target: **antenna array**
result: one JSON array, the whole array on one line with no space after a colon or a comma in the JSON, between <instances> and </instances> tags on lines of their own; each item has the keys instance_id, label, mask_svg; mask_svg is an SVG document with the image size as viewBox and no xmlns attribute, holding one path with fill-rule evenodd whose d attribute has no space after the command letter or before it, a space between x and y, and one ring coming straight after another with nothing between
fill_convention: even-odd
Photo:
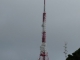
<instances>
[{"instance_id":1,"label":"antenna array","mask_svg":"<svg viewBox=\"0 0 80 60\"><path fill-rule=\"evenodd\" d=\"M68 53L67 48L67 43L65 42L64 50L65 58L66 60L67 56L67 51Z\"/></svg>"}]
</instances>

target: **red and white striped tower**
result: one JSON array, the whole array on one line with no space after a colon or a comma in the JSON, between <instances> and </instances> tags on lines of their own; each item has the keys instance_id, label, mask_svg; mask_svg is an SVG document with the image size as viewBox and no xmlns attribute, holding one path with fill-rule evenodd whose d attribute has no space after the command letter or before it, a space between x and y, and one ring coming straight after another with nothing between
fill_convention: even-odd
<instances>
[{"instance_id":1,"label":"red and white striped tower","mask_svg":"<svg viewBox=\"0 0 80 60\"><path fill-rule=\"evenodd\" d=\"M44 1L44 8L43 17L42 30L42 45L40 47L40 55L39 60L49 60L48 55L48 51L47 53L45 46L46 48L46 33L45 29L46 17L45 4L45 0Z\"/></svg>"}]
</instances>

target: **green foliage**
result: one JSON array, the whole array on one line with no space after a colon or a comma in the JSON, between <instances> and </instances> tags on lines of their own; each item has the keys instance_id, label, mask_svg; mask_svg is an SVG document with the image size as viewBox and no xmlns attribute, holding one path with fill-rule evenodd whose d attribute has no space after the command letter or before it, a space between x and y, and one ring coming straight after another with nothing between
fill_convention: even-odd
<instances>
[{"instance_id":1,"label":"green foliage","mask_svg":"<svg viewBox=\"0 0 80 60\"><path fill-rule=\"evenodd\" d=\"M72 53L72 55L69 54L67 58L65 59L68 60L80 60L80 47L79 49Z\"/></svg>"}]
</instances>

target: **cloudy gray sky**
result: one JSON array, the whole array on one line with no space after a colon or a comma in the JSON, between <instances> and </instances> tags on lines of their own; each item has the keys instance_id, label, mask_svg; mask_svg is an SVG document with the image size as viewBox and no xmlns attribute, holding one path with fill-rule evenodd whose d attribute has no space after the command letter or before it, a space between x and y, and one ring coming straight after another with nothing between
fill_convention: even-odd
<instances>
[{"instance_id":1,"label":"cloudy gray sky","mask_svg":"<svg viewBox=\"0 0 80 60\"><path fill-rule=\"evenodd\" d=\"M0 60L38 60L40 51L39 48L41 44L41 35L42 30L41 26L42 22L43 4L43 0L0 0ZM67 43L68 41L68 49L67 49L70 54L79 48L80 44L80 0L46 0L46 4L47 20L46 24L47 38L47 48L49 55L49 59L52 60L64 60L65 58L63 51L64 53L64 48L63 48L65 40Z\"/></svg>"}]
</instances>

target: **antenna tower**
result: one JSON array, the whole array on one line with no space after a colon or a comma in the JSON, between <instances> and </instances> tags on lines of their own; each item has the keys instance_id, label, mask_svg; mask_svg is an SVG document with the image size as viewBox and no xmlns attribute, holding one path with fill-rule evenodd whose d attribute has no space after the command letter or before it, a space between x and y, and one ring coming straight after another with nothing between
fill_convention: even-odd
<instances>
[{"instance_id":1,"label":"antenna tower","mask_svg":"<svg viewBox=\"0 0 80 60\"><path fill-rule=\"evenodd\" d=\"M40 53L39 60L49 60L48 55L48 53L45 48L46 46L46 33L45 29L46 17L45 4L45 0L44 1L44 9L43 14L42 27L42 43L40 47Z\"/></svg>"},{"instance_id":2,"label":"antenna tower","mask_svg":"<svg viewBox=\"0 0 80 60\"><path fill-rule=\"evenodd\" d=\"M65 42L64 50L65 58L66 60L67 56L67 51L68 53L67 48L67 43Z\"/></svg>"}]
</instances>

